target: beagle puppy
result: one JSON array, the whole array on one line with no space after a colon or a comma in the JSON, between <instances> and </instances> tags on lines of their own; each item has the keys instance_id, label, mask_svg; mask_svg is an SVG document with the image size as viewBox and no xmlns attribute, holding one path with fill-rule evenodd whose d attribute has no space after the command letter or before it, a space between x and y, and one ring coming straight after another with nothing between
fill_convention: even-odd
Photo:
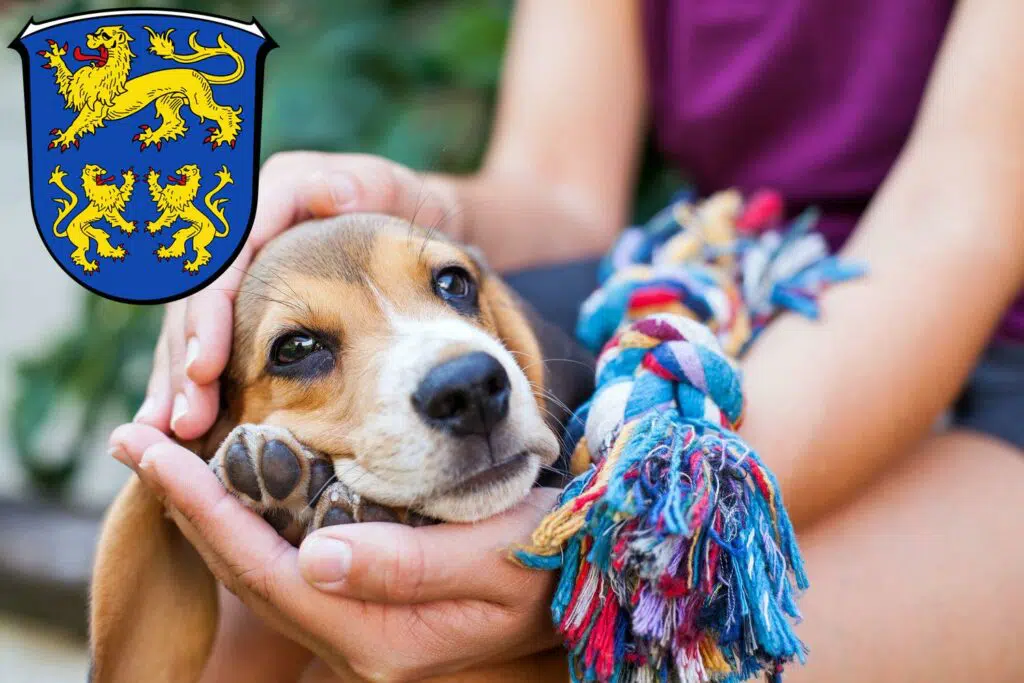
<instances>
[{"instance_id":1,"label":"beagle puppy","mask_svg":"<svg viewBox=\"0 0 1024 683\"><path fill-rule=\"evenodd\" d=\"M593 392L593 359L561 332L540 320L470 249L392 217L365 214L307 223L289 230L264 247L246 275L235 304L233 349L222 384L221 418L205 437L186 446L208 461L226 488L294 544L321 526L366 521L392 521L410 524L477 521L511 508L540 480L565 473L567 453L560 453L558 435L570 413ZM193 683L200 678L218 621L214 578L153 496L134 477L114 502L105 521L97 553L90 615L93 683Z\"/></svg>"}]
</instances>

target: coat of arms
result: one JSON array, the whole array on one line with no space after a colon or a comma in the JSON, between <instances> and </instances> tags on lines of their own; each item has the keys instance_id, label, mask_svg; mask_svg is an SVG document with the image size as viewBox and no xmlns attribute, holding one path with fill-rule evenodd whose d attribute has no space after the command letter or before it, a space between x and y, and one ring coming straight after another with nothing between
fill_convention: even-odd
<instances>
[{"instance_id":1,"label":"coat of arms","mask_svg":"<svg viewBox=\"0 0 1024 683\"><path fill-rule=\"evenodd\" d=\"M252 222L256 197L263 60L274 44L256 21L246 23L197 13L153 10L123 10L73 15L38 24L30 21L12 45L23 58L32 202L36 224L51 255L68 274L91 290L108 298L135 303L156 303L180 298L203 287L229 266L242 247Z\"/></svg>"}]
</instances>

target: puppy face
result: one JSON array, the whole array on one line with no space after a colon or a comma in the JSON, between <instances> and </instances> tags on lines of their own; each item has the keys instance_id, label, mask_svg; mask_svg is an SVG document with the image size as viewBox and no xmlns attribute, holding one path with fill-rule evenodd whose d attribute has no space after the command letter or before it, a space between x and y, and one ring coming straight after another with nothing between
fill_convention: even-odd
<instances>
[{"instance_id":1,"label":"puppy face","mask_svg":"<svg viewBox=\"0 0 1024 683\"><path fill-rule=\"evenodd\" d=\"M230 414L235 421L287 427L303 443L332 457L338 479L356 493L382 504L407 508L445 521L473 521L506 510L526 495L543 465L552 465L558 456L557 441L542 417L543 364L536 338L505 286L465 249L389 217L364 215L308 224L292 229L263 249L243 285L236 304L235 341L226 388Z\"/></svg>"}]
</instances>

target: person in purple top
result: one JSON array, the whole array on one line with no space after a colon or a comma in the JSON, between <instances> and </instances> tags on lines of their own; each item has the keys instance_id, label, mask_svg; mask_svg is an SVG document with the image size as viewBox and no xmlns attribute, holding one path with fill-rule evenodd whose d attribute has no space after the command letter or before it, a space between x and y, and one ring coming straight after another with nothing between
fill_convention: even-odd
<instances>
[{"instance_id":1,"label":"person in purple top","mask_svg":"<svg viewBox=\"0 0 1024 683\"><path fill-rule=\"evenodd\" d=\"M778 476L799 533L813 587L801 600L809 661L786 672L789 681L1024 681L1024 590L1024 275L1024 2L1009 0L653 0L642 3L577 0L524 0L517 5L490 149L479 172L467 178L418 173L383 159L351 154L290 153L273 157L263 169L258 213L247 251L217 286L168 307L148 394L134 424L114 432L112 449L192 521L186 533L229 578L240 601L225 594L224 626L208 674L211 681L331 680L351 680L352 674L407 681L558 646L546 613L553 577L511 568L494 549L525 538L555 494L545 489L509 516L473 527L404 528L376 525L333 527L316 532L299 551L260 555L276 536L257 518L228 530L211 512L215 502L193 493L188 477L212 476L169 443L165 434L196 438L215 421L219 377L230 348L231 295L253 250L304 217L374 210L441 225L450 235L476 243L499 269L523 271L509 279L554 318L565 318L593 286L593 259L607 249L628 216L641 140L652 123L662 152L690 176L703 195L725 187L779 189L794 211L813 203L824 210L823 232L842 255L868 264L870 276L827 292L821 323L788 316L770 327L743 363L748 403L743 433ZM281 626L301 644L276 635Z\"/></svg>"}]
</instances>

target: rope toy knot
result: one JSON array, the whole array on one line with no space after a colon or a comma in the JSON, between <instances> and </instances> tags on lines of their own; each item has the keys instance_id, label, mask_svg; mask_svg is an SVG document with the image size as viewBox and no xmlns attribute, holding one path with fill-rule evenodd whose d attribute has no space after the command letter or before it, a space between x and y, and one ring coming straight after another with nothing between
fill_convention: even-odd
<instances>
[{"instance_id":1,"label":"rope toy knot","mask_svg":"<svg viewBox=\"0 0 1024 683\"><path fill-rule=\"evenodd\" d=\"M790 623L799 617L794 594L809 584L775 477L736 433L744 415L740 372L732 360L783 310L817 317L816 297L827 285L857 276L863 271L828 256L821 236L809 233L815 214L803 214L785 233L773 229L781 220L781 201L776 194L758 194L745 208L738 193L726 191L695 205L686 197L659 213L646 227L628 229L605 261L603 284L582 306L577 335L591 350L599 350L594 397L576 411L565 437L576 445L571 468L576 477L562 493L557 506L534 531L531 544L514 552L514 559L527 567L562 570L552 604L552 616L568 647L572 681L738 681L763 673L777 679L785 664L806 654Z\"/></svg>"}]
</instances>

